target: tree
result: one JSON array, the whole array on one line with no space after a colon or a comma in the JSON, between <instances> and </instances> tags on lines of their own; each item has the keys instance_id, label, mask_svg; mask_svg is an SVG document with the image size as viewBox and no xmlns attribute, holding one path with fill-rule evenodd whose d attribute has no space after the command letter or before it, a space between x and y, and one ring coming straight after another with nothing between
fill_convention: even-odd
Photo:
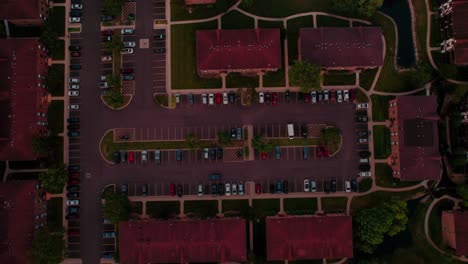
<instances>
[{"instance_id":1,"label":"tree","mask_svg":"<svg viewBox=\"0 0 468 264\"><path fill-rule=\"evenodd\" d=\"M363 210L359 211L354 220L355 228L356 246L359 250L369 254L373 252L376 247L381 244L384 240L384 236L388 231L391 227L393 219L391 213L386 209L376 207L378 208L361 209Z\"/></svg>"},{"instance_id":2,"label":"tree","mask_svg":"<svg viewBox=\"0 0 468 264\"><path fill-rule=\"evenodd\" d=\"M253 6L254 2L254 0L242 0L241 5L242 7L247 9Z\"/></svg>"},{"instance_id":3,"label":"tree","mask_svg":"<svg viewBox=\"0 0 468 264\"><path fill-rule=\"evenodd\" d=\"M357 16L365 18L369 18L374 14L376 10L382 6L384 0L358 0L357 3Z\"/></svg>"},{"instance_id":4,"label":"tree","mask_svg":"<svg viewBox=\"0 0 468 264\"><path fill-rule=\"evenodd\" d=\"M44 186L44 187L48 192L53 193L61 193L67 180L67 176L68 174L66 170L65 169L65 165L63 164L59 164L50 168L45 172L41 172L38 176L38 177L40 181Z\"/></svg>"},{"instance_id":5,"label":"tree","mask_svg":"<svg viewBox=\"0 0 468 264\"><path fill-rule=\"evenodd\" d=\"M252 144L253 148L257 150L259 152L265 152L267 153L272 151L274 147L272 143L265 140L262 136L257 135L255 136L254 136L252 140Z\"/></svg>"},{"instance_id":6,"label":"tree","mask_svg":"<svg viewBox=\"0 0 468 264\"><path fill-rule=\"evenodd\" d=\"M314 90L319 90L322 77L321 74L321 70L319 66L310 63L305 61L295 61L293 67L292 65L289 71L289 77L291 85L300 87L302 92L308 92L313 89Z\"/></svg>"},{"instance_id":7,"label":"tree","mask_svg":"<svg viewBox=\"0 0 468 264\"><path fill-rule=\"evenodd\" d=\"M103 46L103 49L110 52L114 52L119 53L124 47L124 45L120 38L116 37L112 38L112 41L108 42L105 42Z\"/></svg>"},{"instance_id":8,"label":"tree","mask_svg":"<svg viewBox=\"0 0 468 264\"><path fill-rule=\"evenodd\" d=\"M335 145L339 144L341 135L341 132L339 128L333 127L327 127L329 128L324 128L322 132L323 133L322 138L325 144L330 145Z\"/></svg>"},{"instance_id":9,"label":"tree","mask_svg":"<svg viewBox=\"0 0 468 264\"><path fill-rule=\"evenodd\" d=\"M32 263L38 264L42 264L61 263L64 258L65 254L65 242L63 238L63 230L53 230L48 227L40 230L35 233L31 248L29 253Z\"/></svg>"},{"instance_id":10,"label":"tree","mask_svg":"<svg viewBox=\"0 0 468 264\"><path fill-rule=\"evenodd\" d=\"M116 17L121 15L122 9L122 7L126 0L104 0L104 13L107 15L111 15Z\"/></svg>"},{"instance_id":11,"label":"tree","mask_svg":"<svg viewBox=\"0 0 468 264\"><path fill-rule=\"evenodd\" d=\"M193 134L188 134L187 136L186 134L185 140L188 147L193 151L195 151L201 149L201 141L199 137Z\"/></svg>"},{"instance_id":12,"label":"tree","mask_svg":"<svg viewBox=\"0 0 468 264\"><path fill-rule=\"evenodd\" d=\"M426 84L432 79L434 75L434 71L432 67L429 63L420 63L416 68L417 71L413 74L412 73L410 81L412 85L419 88Z\"/></svg>"},{"instance_id":13,"label":"tree","mask_svg":"<svg viewBox=\"0 0 468 264\"><path fill-rule=\"evenodd\" d=\"M218 133L218 144L223 145L227 145L231 143L231 138L230 134L226 131L222 131Z\"/></svg>"},{"instance_id":14,"label":"tree","mask_svg":"<svg viewBox=\"0 0 468 264\"><path fill-rule=\"evenodd\" d=\"M393 217L391 226L387 233L389 236L393 236L406 229L406 225L408 221L408 217L407 215L408 213L406 201L398 199L394 197L391 198L391 199L383 204L383 208L387 209L392 215Z\"/></svg>"},{"instance_id":15,"label":"tree","mask_svg":"<svg viewBox=\"0 0 468 264\"><path fill-rule=\"evenodd\" d=\"M127 196L120 193L112 193L106 197L105 201L103 205L104 218L108 219L111 223L115 224L121 221L125 221L129 219L130 211L131 206Z\"/></svg>"},{"instance_id":16,"label":"tree","mask_svg":"<svg viewBox=\"0 0 468 264\"><path fill-rule=\"evenodd\" d=\"M463 199L463 205L464 207L468 207L468 184L458 185L456 191L459 196Z\"/></svg>"},{"instance_id":17,"label":"tree","mask_svg":"<svg viewBox=\"0 0 468 264\"><path fill-rule=\"evenodd\" d=\"M353 17L370 18L374 14L376 10L382 6L384 0L336 0L332 2L332 9L334 13L340 14L346 16Z\"/></svg>"}]
</instances>

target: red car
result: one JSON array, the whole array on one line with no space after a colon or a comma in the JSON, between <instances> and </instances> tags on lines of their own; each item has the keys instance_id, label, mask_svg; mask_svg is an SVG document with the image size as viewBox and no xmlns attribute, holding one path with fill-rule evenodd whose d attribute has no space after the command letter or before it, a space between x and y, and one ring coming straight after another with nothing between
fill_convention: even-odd
<instances>
[{"instance_id":1,"label":"red car","mask_svg":"<svg viewBox=\"0 0 468 264\"><path fill-rule=\"evenodd\" d=\"M72 178L68 180L68 184L79 184L79 179L75 178Z\"/></svg>"},{"instance_id":2,"label":"red car","mask_svg":"<svg viewBox=\"0 0 468 264\"><path fill-rule=\"evenodd\" d=\"M311 99L311 97L310 93L304 93L304 102L306 103L310 103Z\"/></svg>"},{"instance_id":3,"label":"red car","mask_svg":"<svg viewBox=\"0 0 468 264\"><path fill-rule=\"evenodd\" d=\"M322 157L322 147L321 146L317 146L316 151L317 157Z\"/></svg>"},{"instance_id":4,"label":"red car","mask_svg":"<svg viewBox=\"0 0 468 264\"><path fill-rule=\"evenodd\" d=\"M351 101L355 101L356 97L356 93L355 89L350 89L349 92L350 101L353 102Z\"/></svg>"},{"instance_id":5,"label":"red car","mask_svg":"<svg viewBox=\"0 0 468 264\"><path fill-rule=\"evenodd\" d=\"M278 100L278 96L276 92L273 92L272 95L272 105L276 105Z\"/></svg>"},{"instance_id":6,"label":"red car","mask_svg":"<svg viewBox=\"0 0 468 264\"><path fill-rule=\"evenodd\" d=\"M101 31L102 35L105 36L113 36L114 34L113 30L104 30L106 31Z\"/></svg>"},{"instance_id":7,"label":"red car","mask_svg":"<svg viewBox=\"0 0 468 264\"><path fill-rule=\"evenodd\" d=\"M79 236L79 234L80 234L78 230L69 230L68 232L68 236L72 237L75 236Z\"/></svg>"},{"instance_id":8,"label":"red car","mask_svg":"<svg viewBox=\"0 0 468 264\"><path fill-rule=\"evenodd\" d=\"M71 55L73 57L80 57L81 55L81 53L79 52L72 52Z\"/></svg>"},{"instance_id":9,"label":"red car","mask_svg":"<svg viewBox=\"0 0 468 264\"><path fill-rule=\"evenodd\" d=\"M133 68L122 68L121 70L121 74L129 74L133 73Z\"/></svg>"},{"instance_id":10,"label":"red car","mask_svg":"<svg viewBox=\"0 0 468 264\"><path fill-rule=\"evenodd\" d=\"M80 177L80 176L79 172L76 172L69 174L69 178L74 178L79 179Z\"/></svg>"},{"instance_id":11,"label":"red car","mask_svg":"<svg viewBox=\"0 0 468 264\"><path fill-rule=\"evenodd\" d=\"M216 104L221 104L222 102L222 94L220 93L216 93L215 98Z\"/></svg>"},{"instance_id":12,"label":"red car","mask_svg":"<svg viewBox=\"0 0 468 264\"><path fill-rule=\"evenodd\" d=\"M261 186L258 182L255 186L255 190L256 194L261 194Z\"/></svg>"},{"instance_id":13,"label":"red car","mask_svg":"<svg viewBox=\"0 0 468 264\"><path fill-rule=\"evenodd\" d=\"M267 158L267 153L265 152L261 152L261 160L266 160Z\"/></svg>"},{"instance_id":14,"label":"red car","mask_svg":"<svg viewBox=\"0 0 468 264\"><path fill-rule=\"evenodd\" d=\"M170 196L175 196L176 192L176 187L174 183L170 183L170 189L169 187L170 191L169 189L170 193Z\"/></svg>"},{"instance_id":15,"label":"red car","mask_svg":"<svg viewBox=\"0 0 468 264\"><path fill-rule=\"evenodd\" d=\"M322 147L322 152L323 150L324 157L329 157L330 153L329 155L329 151L327 147Z\"/></svg>"},{"instance_id":16,"label":"red car","mask_svg":"<svg viewBox=\"0 0 468 264\"><path fill-rule=\"evenodd\" d=\"M133 151L130 151L128 154L128 162L130 163L134 163L135 161L135 155Z\"/></svg>"},{"instance_id":17,"label":"red car","mask_svg":"<svg viewBox=\"0 0 468 264\"><path fill-rule=\"evenodd\" d=\"M336 91L334 90L330 90L330 100L332 101L336 101Z\"/></svg>"}]
</instances>

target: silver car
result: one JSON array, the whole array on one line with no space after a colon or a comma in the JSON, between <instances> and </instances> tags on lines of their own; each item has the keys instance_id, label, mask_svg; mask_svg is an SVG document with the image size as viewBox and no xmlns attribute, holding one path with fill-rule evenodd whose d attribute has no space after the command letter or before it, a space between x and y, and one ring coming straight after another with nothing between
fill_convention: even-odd
<instances>
[{"instance_id":1,"label":"silver car","mask_svg":"<svg viewBox=\"0 0 468 264\"><path fill-rule=\"evenodd\" d=\"M147 164L148 158L148 152L145 150L144 150L140 153L142 153L142 162L143 164Z\"/></svg>"}]
</instances>

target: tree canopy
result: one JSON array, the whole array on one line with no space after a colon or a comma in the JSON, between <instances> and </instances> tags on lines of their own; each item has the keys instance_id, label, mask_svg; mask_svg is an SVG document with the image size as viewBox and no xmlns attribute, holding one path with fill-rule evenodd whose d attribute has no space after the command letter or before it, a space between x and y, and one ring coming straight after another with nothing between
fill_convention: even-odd
<instances>
[{"instance_id":1,"label":"tree canopy","mask_svg":"<svg viewBox=\"0 0 468 264\"><path fill-rule=\"evenodd\" d=\"M334 0L332 3L333 12L346 16L351 17L369 18L374 14L376 10L382 6L384 0Z\"/></svg>"},{"instance_id":2,"label":"tree canopy","mask_svg":"<svg viewBox=\"0 0 468 264\"><path fill-rule=\"evenodd\" d=\"M196 135L192 134L189 134L185 136L185 141L188 147L189 148L193 151L195 151L200 150L202 146L201 143L200 137Z\"/></svg>"},{"instance_id":3,"label":"tree canopy","mask_svg":"<svg viewBox=\"0 0 468 264\"><path fill-rule=\"evenodd\" d=\"M52 134L46 137L37 137L33 139L32 144L32 148L33 152L39 155L47 155L50 163L56 163L60 161L62 157L59 157L60 150L62 147L60 143L61 142L61 138L56 134Z\"/></svg>"},{"instance_id":4,"label":"tree canopy","mask_svg":"<svg viewBox=\"0 0 468 264\"><path fill-rule=\"evenodd\" d=\"M115 37L111 39L113 40L109 42L104 42L103 46L104 50L111 52L119 52L124 48L124 44L119 37Z\"/></svg>"},{"instance_id":5,"label":"tree canopy","mask_svg":"<svg viewBox=\"0 0 468 264\"><path fill-rule=\"evenodd\" d=\"M44 187L48 192L53 193L61 193L67 180L67 177L68 173L65 169L65 165L63 164L59 164L49 168L46 172L41 172L38 176L38 177L40 181L44 186Z\"/></svg>"},{"instance_id":6,"label":"tree canopy","mask_svg":"<svg viewBox=\"0 0 468 264\"><path fill-rule=\"evenodd\" d=\"M63 230L52 230L51 228L47 227L36 232L33 240L31 248L29 253L32 263L37 264L44 264L61 263L64 258L65 242L63 238Z\"/></svg>"},{"instance_id":7,"label":"tree canopy","mask_svg":"<svg viewBox=\"0 0 468 264\"><path fill-rule=\"evenodd\" d=\"M302 92L308 92L311 90L319 90L322 77L321 74L321 70L319 66L310 63L305 61L295 61L291 67L289 71L289 77L291 85L300 87Z\"/></svg>"},{"instance_id":8,"label":"tree canopy","mask_svg":"<svg viewBox=\"0 0 468 264\"><path fill-rule=\"evenodd\" d=\"M252 144L253 148L257 150L259 152L265 152L267 153L272 151L274 147L272 143L265 140L262 136L257 135L255 136L254 136L252 140Z\"/></svg>"},{"instance_id":9,"label":"tree canopy","mask_svg":"<svg viewBox=\"0 0 468 264\"><path fill-rule=\"evenodd\" d=\"M121 15L122 9L123 4L127 1L125 0L104 0L104 13L107 15L111 15L115 17Z\"/></svg>"},{"instance_id":10,"label":"tree canopy","mask_svg":"<svg viewBox=\"0 0 468 264\"><path fill-rule=\"evenodd\" d=\"M457 190L456 190L458 195L463 199L463 205L464 207L468 207L468 184L465 184L457 186Z\"/></svg>"},{"instance_id":11,"label":"tree canopy","mask_svg":"<svg viewBox=\"0 0 468 264\"><path fill-rule=\"evenodd\" d=\"M339 144L340 140L341 132L339 128L335 127L329 127L322 130L323 135L322 137L325 144L330 145L334 145Z\"/></svg>"},{"instance_id":12,"label":"tree canopy","mask_svg":"<svg viewBox=\"0 0 468 264\"><path fill-rule=\"evenodd\" d=\"M120 193L112 193L107 195L104 202L103 206L104 218L108 219L114 224L115 224L121 221L125 221L129 219L130 211L131 206L127 196Z\"/></svg>"}]
</instances>

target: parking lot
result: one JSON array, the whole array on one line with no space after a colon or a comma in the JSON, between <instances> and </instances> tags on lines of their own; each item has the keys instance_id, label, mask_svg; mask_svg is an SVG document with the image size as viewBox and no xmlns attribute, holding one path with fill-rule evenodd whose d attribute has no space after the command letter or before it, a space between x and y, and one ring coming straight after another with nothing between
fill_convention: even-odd
<instances>
[{"instance_id":1,"label":"parking lot","mask_svg":"<svg viewBox=\"0 0 468 264\"><path fill-rule=\"evenodd\" d=\"M166 93L166 29L154 29L153 36L151 40L151 45L150 45L153 50L152 57L152 75L153 93Z\"/></svg>"}]
</instances>

